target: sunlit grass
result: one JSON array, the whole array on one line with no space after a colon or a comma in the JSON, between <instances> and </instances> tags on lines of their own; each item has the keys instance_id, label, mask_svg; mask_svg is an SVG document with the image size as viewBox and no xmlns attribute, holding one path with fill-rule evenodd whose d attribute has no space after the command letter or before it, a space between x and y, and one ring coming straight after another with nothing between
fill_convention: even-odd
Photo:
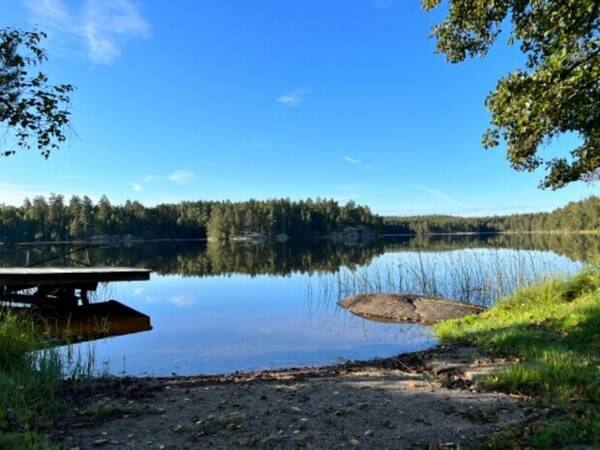
<instances>
[{"instance_id":1,"label":"sunlit grass","mask_svg":"<svg viewBox=\"0 0 600 450\"><path fill-rule=\"evenodd\" d=\"M552 278L536 285L522 288L480 316L473 316L441 323L436 326L436 335L445 342L469 342L492 352L519 357L521 362L488 377L484 385L487 389L531 396L543 405L547 412L544 422L536 425L531 434L521 436L536 448L552 448L573 443L600 446L600 264L588 266L573 278Z\"/></svg>"}]
</instances>

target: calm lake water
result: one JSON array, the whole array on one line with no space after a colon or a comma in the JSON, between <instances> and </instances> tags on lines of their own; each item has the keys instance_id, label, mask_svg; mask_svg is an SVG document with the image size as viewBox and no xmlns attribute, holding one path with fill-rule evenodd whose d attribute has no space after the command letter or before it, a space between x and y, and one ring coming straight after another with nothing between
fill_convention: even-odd
<instances>
[{"instance_id":1,"label":"calm lake water","mask_svg":"<svg viewBox=\"0 0 600 450\"><path fill-rule=\"evenodd\" d=\"M72 253L70 257L52 261L51 265L74 265L77 261L101 265L120 265L154 269L150 282L112 283L101 287L95 295L95 301L114 299L150 316L153 330L74 345L74 353L94 354L96 369L133 375L208 374L236 371L327 364L349 359L368 359L428 348L436 342L427 326L377 323L356 317L337 306L337 301L345 296L367 291L405 292L431 294L487 305L521 285L546 276L577 271L586 259L599 252L597 240L580 236L534 235L530 236L441 236L422 239L388 238L366 246L343 246L321 241L300 246L295 244L219 246L200 242L143 244L128 248L93 248ZM4 266L24 265L64 251L61 247L36 246L3 249L0 264Z\"/></svg>"}]
</instances>

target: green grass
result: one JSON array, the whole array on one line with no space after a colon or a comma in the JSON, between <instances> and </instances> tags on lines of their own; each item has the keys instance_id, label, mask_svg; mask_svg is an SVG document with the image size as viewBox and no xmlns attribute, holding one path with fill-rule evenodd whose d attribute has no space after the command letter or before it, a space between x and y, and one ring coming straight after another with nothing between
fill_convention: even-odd
<instances>
[{"instance_id":1,"label":"green grass","mask_svg":"<svg viewBox=\"0 0 600 450\"><path fill-rule=\"evenodd\" d=\"M531 396L542 406L545 413L544 420L519 430L514 430L505 443L508 447L510 440L518 439L534 448L554 448L572 444L585 444L600 448L600 264L596 263L587 267L570 279L551 279L539 284L521 289L481 315L443 322L436 326L436 335L444 342L469 342L490 352L513 356L520 359L517 363L488 377L483 385L486 389ZM503 447L502 441L498 440L491 445Z\"/></svg>"},{"instance_id":2,"label":"green grass","mask_svg":"<svg viewBox=\"0 0 600 450\"><path fill-rule=\"evenodd\" d=\"M51 418L55 416L59 410L56 392L61 379L61 363L56 351L47 350L35 351L40 348L40 338L35 332L33 324L16 314L3 314L0 321L0 447L14 450L29 449L54 449L48 439L37 431L51 425Z\"/></svg>"}]
</instances>

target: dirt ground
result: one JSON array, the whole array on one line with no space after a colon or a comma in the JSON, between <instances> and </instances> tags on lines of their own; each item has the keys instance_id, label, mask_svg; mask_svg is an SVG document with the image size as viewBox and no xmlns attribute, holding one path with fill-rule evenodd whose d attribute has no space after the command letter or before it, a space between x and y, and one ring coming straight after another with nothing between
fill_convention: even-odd
<instances>
[{"instance_id":1,"label":"dirt ground","mask_svg":"<svg viewBox=\"0 0 600 450\"><path fill-rule=\"evenodd\" d=\"M102 380L92 384L69 386L64 394L71 399L73 415L51 432L55 441L61 449L226 449L249 448L272 449L450 449L475 447L495 433L513 424L528 420L537 412L526 400L499 394L477 392L477 379L482 373L511 362L483 356L466 347L438 347L437 349L383 360L334 366L218 376L175 378Z\"/></svg>"}]
</instances>

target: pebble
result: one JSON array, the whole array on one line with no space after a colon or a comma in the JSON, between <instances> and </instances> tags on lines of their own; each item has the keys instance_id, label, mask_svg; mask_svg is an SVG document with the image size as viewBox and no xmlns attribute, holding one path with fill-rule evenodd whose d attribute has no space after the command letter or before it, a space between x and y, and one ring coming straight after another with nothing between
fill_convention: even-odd
<instances>
[{"instance_id":1,"label":"pebble","mask_svg":"<svg viewBox=\"0 0 600 450\"><path fill-rule=\"evenodd\" d=\"M107 439L98 439L93 442L94 447L95 446L101 446L109 442L109 440Z\"/></svg>"}]
</instances>

